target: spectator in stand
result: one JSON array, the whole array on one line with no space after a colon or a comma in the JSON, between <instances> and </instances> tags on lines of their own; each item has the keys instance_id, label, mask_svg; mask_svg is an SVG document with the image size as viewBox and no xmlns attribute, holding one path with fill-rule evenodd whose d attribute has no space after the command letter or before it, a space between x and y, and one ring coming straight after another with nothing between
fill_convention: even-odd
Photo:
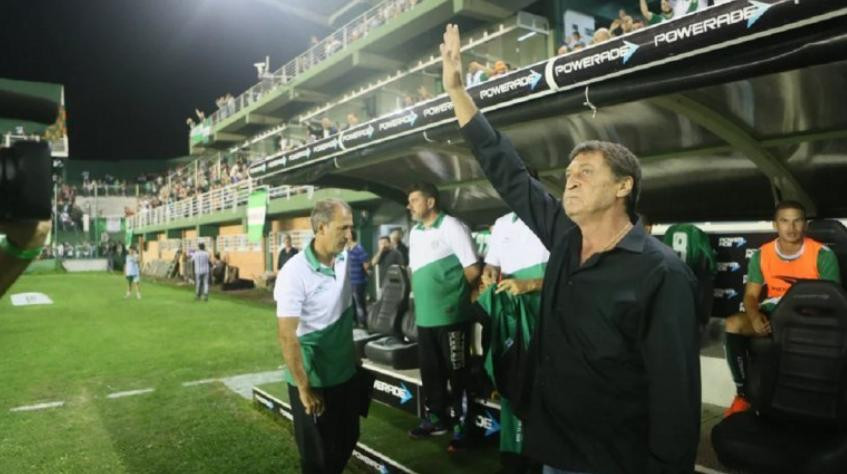
<instances>
[{"instance_id":1,"label":"spectator in stand","mask_svg":"<svg viewBox=\"0 0 847 474\"><path fill-rule=\"evenodd\" d=\"M492 74L491 73L491 78L493 78L507 74L510 71L507 65L503 60L499 60L495 62Z\"/></svg>"},{"instance_id":2,"label":"spectator in stand","mask_svg":"<svg viewBox=\"0 0 847 474\"><path fill-rule=\"evenodd\" d=\"M346 119L347 123L346 124L345 129L357 126L360 122L359 118L358 117L355 113L351 112L347 114Z\"/></svg>"},{"instance_id":3,"label":"spectator in stand","mask_svg":"<svg viewBox=\"0 0 847 474\"><path fill-rule=\"evenodd\" d=\"M568 53L569 51L567 44L563 44L558 48L557 53L557 55L560 56Z\"/></svg>"},{"instance_id":4,"label":"spectator in stand","mask_svg":"<svg viewBox=\"0 0 847 474\"><path fill-rule=\"evenodd\" d=\"M202 123L204 120L205 122L205 114L202 110L195 108L195 114L197 117L199 122Z\"/></svg>"},{"instance_id":5,"label":"spectator in stand","mask_svg":"<svg viewBox=\"0 0 847 474\"><path fill-rule=\"evenodd\" d=\"M407 95L403 96L403 103L402 108L408 108L414 106L415 102L414 97L413 99L410 95Z\"/></svg>"},{"instance_id":6,"label":"spectator in stand","mask_svg":"<svg viewBox=\"0 0 847 474\"><path fill-rule=\"evenodd\" d=\"M626 14L623 18L619 18L614 20L611 24L609 28L609 32L614 36L623 35L631 32L634 28L634 21L632 17Z\"/></svg>"},{"instance_id":7,"label":"spectator in stand","mask_svg":"<svg viewBox=\"0 0 847 474\"><path fill-rule=\"evenodd\" d=\"M283 238L283 247L280 251L278 256L277 265L277 270L280 270L292 257L298 253L298 249L292 246L292 240L290 235L286 234Z\"/></svg>"},{"instance_id":8,"label":"spectator in stand","mask_svg":"<svg viewBox=\"0 0 847 474\"><path fill-rule=\"evenodd\" d=\"M600 44L607 41L611 39L612 36L607 28L598 28L594 33L591 43L593 45Z\"/></svg>"},{"instance_id":9,"label":"spectator in stand","mask_svg":"<svg viewBox=\"0 0 847 474\"><path fill-rule=\"evenodd\" d=\"M650 11L647 5L647 0L640 0L640 6L641 12L647 24L652 25L673 19L674 15L674 11L672 6L670 0L660 0L660 13L656 14Z\"/></svg>"},{"instance_id":10,"label":"spectator in stand","mask_svg":"<svg viewBox=\"0 0 847 474\"><path fill-rule=\"evenodd\" d=\"M417 92L418 93L417 98L417 102L421 102L432 99L432 95L428 89L423 85L422 85L418 87Z\"/></svg>"},{"instance_id":11,"label":"spectator in stand","mask_svg":"<svg viewBox=\"0 0 847 474\"><path fill-rule=\"evenodd\" d=\"M469 86L477 85L488 80L492 72L487 66L476 61L472 61L469 63L466 82Z\"/></svg>"},{"instance_id":12,"label":"spectator in stand","mask_svg":"<svg viewBox=\"0 0 847 474\"><path fill-rule=\"evenodd\" d=\"M568 39L567 44L570 50L576 50L579 46L584 46L584 42L579 32L575 27L574 31Z\"/></svg>"},{"instance_id":13,"label":"spectator in stand","mask_svg":"<svg viewBox=\"0 0 847 474\"><path fill-rule=\"evenodd\" d=\"M195 123L193 119L190 117L189 116L186 120L186 125L187 125L189 129L193 129L195 127Z\"/></svg>"}]
</instances>

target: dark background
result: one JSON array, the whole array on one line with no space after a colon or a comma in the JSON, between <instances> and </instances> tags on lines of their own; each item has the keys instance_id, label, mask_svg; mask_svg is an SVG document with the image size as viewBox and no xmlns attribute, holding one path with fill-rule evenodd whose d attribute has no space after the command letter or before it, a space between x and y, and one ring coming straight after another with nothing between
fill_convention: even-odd
<instances>
[{"instance_id":1,"label":"dark background","mask_svg":"<svg viewBox=\"0 0 847 474\"><path fill-rule=\"evenodd\" d=\"M230 93L236 96L258 81L254 64L269 54L273 71L307 48L309 35L325 36L330 30L286 12L278 3L298 4L302 1L266 0L3 0L0 11L0 78L50 82L64 85L71 159L111 160L134 159L163 159L187 154L188 132L185 120L198 107L209 115L215 110L215 98Z\"/></svg>"}]
</instances>

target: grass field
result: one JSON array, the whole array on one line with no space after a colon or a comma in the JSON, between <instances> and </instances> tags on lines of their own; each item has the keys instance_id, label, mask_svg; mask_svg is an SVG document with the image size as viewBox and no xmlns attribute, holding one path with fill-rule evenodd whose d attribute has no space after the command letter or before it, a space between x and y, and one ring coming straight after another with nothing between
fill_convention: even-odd
<instances>
[{"instance_id":1,"label":"grass field","mask_svg":"<svg viewBox=\"0 0 847 474\"><path fill-rule=\"evenodd\" d=\"M194 302L188 289L143 283L143 300L124 299L124 280L119 275L93 274L24 275L0 302L0 464L0 473L184 472L298 472L297 454L289 426L270 418L218 381L183 387L185 382L278 370L281 359L275 338L275 320L270 305L214 296L209 303ZM53 298L53 306L12 307L9 294L37 290ZM31 411L9 411L17 407L63 401L65 406ZM152 392L120 398L106 398L110 393L153 388ZM365 472L352 465L349 472Z\"/></svg>"}]
</instances>

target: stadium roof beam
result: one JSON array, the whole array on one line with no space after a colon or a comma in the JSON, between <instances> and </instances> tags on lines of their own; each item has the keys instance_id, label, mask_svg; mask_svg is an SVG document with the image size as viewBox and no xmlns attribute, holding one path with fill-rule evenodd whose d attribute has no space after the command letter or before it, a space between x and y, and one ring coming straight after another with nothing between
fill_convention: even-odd
<instances>
[{"instance_id":1,"label":"stadium roof beam","mask_svg":"<svg viewBox=\"0 0 847 474\"><path fill-rule=\"evenodd\" d=\"M243 141L247 138L245 135L228 132L216 132L214 135L214 141L219 142L239 142Z\"/></svg>"},{"instance_id":2,"label":"stadium roof beam","mask_svg":"<svg viewBox=\"0 0 847 474\"><path fill-rule=\"evenodd\" d=\"M278 125L284 121L279 118L271 116L258 114L253 112L247 114L246 120L248 124L262 125L264 126L271 125L269 126Z\"/></svg>"},{"instance_id":3,"label":"stadium roof beam","mask_svg":"<svg viewBox=\"0 0 847 474\"><path fill-rule=\"evenodd\" d=\"M454 0L454 11L458 14L467 17L486 22L501 20L510 16L514 13L515 9L504 7L497 5L492 2L484 0Z\"/></svg>"},{"instance_id":4,"label":"stadium roof beam","mask_svg":"<svg viewBox=\"0 0 847 474\"><path fill-rule=\"evenodd\" d=\"M313 90L298 88L296 89L292 89L291 94L291 101L293 102L297 101L310 103L311 104L328 102L331 96Z\"/></svg>"},{"instance_id":5,"label":"stadium roof beam","mask_svg":"<svg viewBox=\"0 0 847 474\"><path fill-rule=\"evenodd\" d=\"M783 161L768 151L749 129L738 121L695 100L680 94L651 98L649 101L655 105L683 116L713 133L749 159L768 177L774 194L774 200L794 199L803 203L810 215L817 215L817 207L811 196L802 186Z\"/></svg>"},{"instance_id":6,"label":"stadium roof beam","mask_svg":"<svg viewBox=\"0 0 847 474\"><path fill-rule=\"evenodd\" d=\"M403 67L403 63L399 61L391 59L382 55L370 53L363 51L358 51L353 54L352 60L354 67L360 67L373 70L387 72L391 72L399 70Z\"/></svg>"}]
</instances>

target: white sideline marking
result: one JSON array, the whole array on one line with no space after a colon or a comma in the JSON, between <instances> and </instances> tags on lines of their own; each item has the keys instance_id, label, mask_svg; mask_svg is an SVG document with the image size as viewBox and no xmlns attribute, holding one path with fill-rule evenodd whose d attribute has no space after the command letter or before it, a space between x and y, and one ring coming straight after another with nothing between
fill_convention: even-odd
<instances>
[{"instance_id":1,"label":"white sideline marking","mask_svg":"<svg viewBox=\"0 0 847 474\"><path fill-rule=\"evenodd\" d=\"M193 381L186 382L182 383L182 386L185 387L193 386L212 383L219 381L221 379L212 378L210 379L204 379Z\"/></svg>"},{"instance_id":2,"label":"white sideline marking","mask_svg":"<svg viewBox=\"0 0 847 474\"><path fill-rule=\"evenodd\" d=\"M282 370L246 374L220 379L228 388L244 398L250 400L252 399L252 390L254 386L269 383L282 381Z\"/></svg>"},{"instance_id":3,"label":"white sideline marking","mask_svg":"<svg viewBox=\"0 0 847 474\"><path fill-rule=\"evenodd\" d=\"M31 411L58 407L62 407L65 403L64 401L58 401L56 402L49 402L31 405L16 407L10 409L10 412Z\"/></svg>"},{"instance_id":4,"label":"white sideline marking","mask_svg":"<svg viewBox=\"0 0 847 474\"><path fill-rule=\"evenodd\" d=\"M124 397L138 395L152 392L156 389L153 388L145 388L147 389L132 390L128 391L118 392L112 393L106 396L106 398L111 399L121 398Z\"/></svg>"}]
</instances>

